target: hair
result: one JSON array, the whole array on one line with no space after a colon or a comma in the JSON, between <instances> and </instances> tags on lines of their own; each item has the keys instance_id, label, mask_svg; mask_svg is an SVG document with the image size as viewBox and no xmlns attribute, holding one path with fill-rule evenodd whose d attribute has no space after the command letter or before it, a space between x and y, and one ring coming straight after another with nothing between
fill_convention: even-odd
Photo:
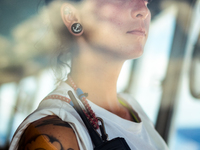
<instances>
[{"instance_id":1,"label":"hair","mask_svg":"<svg viewBox=\"0 0 200 150\"><path fill-rule=\"evenodd\" d=\"M70 66L71 54L73 50L73 46L74 42L73 37L64 24L61 17L59 17L60 15L60 10L61 6L65 1L72 2L79 2L82 0L45 0L45 4L48 11L48 14L52 28L57 40L57 47L54 53L53 52L53 57L51 61L51 63L52 69L56 78L58 84L61 81L65 80L69 71L66 69L71 68Z\"/></svg>"},{"instance_id":2,"label":"hair","mask_svg":"<svg viewBox=\"0 0 200 150\"><path fill-rule=\"evenodd\" d=\"M47 5L53 1L55 0L45 0L45 4ZM82 0L59 0L62 1L70 1L77 2Z\"/></svg>"}]
</instances>

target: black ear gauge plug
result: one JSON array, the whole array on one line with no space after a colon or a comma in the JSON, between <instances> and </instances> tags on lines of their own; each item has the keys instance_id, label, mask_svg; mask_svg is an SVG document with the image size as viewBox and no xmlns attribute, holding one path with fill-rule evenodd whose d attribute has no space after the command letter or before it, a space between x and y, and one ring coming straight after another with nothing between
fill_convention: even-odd
<instances>
[{"instance_id":1,"label":"black ear gauge plug","mask_svg":"<svg viewBox=\"0 0 200 150\"><path fill-rule=\"evenodd\" d=\"M82 32L83 28L81 24L79 23L74 23L73 25L72 23L71 29L74 34L78 34Z\"/></svg>"}]
</instances>

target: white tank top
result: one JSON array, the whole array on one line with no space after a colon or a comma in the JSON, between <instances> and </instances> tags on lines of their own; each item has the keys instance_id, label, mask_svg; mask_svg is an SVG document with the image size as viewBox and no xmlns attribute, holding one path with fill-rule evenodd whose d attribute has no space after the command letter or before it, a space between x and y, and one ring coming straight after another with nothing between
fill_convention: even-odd
<instances>
[{"instance_id":1,"label":"white tank top","mask_svg":"<svg viewBox=\"0 0 200 150\"><path fill-rule=\"evenodd\" d=\"M123 137L126 141L131 149L132 150L168 150L167 146L163 140L154 128L152 123L144 112L140 106L133 98L126 94L119 94L119 97L127 101L131 106L138 114L142 122L137 123L130 121L124 119L100 107L88 100L89 103L92 109L95 113L97 117L101 117L104 122L106 131L110 140L117 137ZM69 123L73 129L75 133L79 146L80 150L93 150L93 145L90 137L88 133L87 129L84 124L80 117L76 111L68 102L64 100L54 99L45 99L39 104L38 108L23 121L16 131L11 142L9 150L16 150L18 147L18 143L22 134L29 124L37 120L50 115L57 115L61 119ZM59 95L64 97L69 98L67 93L70 89L76 97L76 95L73 89L69 85L63 82L53 92L48 95ZM81 102L78 103L82 106Z\"/></svg>"}]
</instances>

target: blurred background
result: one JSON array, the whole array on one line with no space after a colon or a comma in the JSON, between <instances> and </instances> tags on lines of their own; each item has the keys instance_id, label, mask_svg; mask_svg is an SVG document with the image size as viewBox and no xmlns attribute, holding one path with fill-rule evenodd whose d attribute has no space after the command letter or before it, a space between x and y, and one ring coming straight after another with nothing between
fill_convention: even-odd
<instances>
[{"instance_id":1,"label":"blurred background","mask_svg":"<svg viewBox=\"0 0 200 150\"><path fill-rule=\"evenodd\" d=\"M127 92L136 98L154 124L156 129L167 143L171 150L200 150L200 0L153 0L149 5L152 15L152 20L149 37L144 52L143 56L138 59L127 61L124 65L118 81L118 92ZM56 80L50 67L49 62L52 58L53 51L56 49L55 44L55 38L52 31L44 5L44 2L39 0L1 0L0 3L0 101L0 150L4 150L8 149L9 143L16 129L26 116L34 110L42 99L51 91L56 87Z\"/></svg>"}]
</instances>

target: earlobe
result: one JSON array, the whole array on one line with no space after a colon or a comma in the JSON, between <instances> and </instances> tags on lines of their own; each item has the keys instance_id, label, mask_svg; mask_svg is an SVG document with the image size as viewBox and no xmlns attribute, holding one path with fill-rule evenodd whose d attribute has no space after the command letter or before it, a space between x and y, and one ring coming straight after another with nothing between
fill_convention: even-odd
<instances>
[{"instance_id":1,"label":"earlobe","mask_svg":"<svg viewBox=\"0 0 200 150\"><path fill-rule=\"evenodd\" d=\"M83 31L83 28L81 24L80 25L80 20L76 18L78 18L78 15L75 8L71 5L67 3L66 3L62 5L61 10L61 15L63 22L68 29L71 34L75 36L79 36L82 35Z\"/></svg>"}]
</instances>

